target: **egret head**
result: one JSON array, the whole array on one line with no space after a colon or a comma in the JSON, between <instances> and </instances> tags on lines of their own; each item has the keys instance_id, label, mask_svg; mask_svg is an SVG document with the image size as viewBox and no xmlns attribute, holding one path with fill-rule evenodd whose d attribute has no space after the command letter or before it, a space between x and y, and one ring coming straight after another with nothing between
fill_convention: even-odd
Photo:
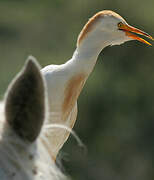
<instances>
[{"instance_id":1,"label":"egret head","mask_svg":"<svg viewBox=\"0 0 154 180\"><path fill-rule=\"evenodd\" d=\"M104 42L105 46L112 45L118 45L130 40L136 40L140 41L149 45L151 45L150 43L138 36L138 34L145 36L151 39L153 39L150 35L142 31L127 24L127 22L118 14L112 11L107 10L101 11L96 14L91 18L90 19L84 27L79 36L78 39L77 45L79 45L83 43L81 42L88 41L88 43L100 44Z\"/></svg>"}]
</instances>

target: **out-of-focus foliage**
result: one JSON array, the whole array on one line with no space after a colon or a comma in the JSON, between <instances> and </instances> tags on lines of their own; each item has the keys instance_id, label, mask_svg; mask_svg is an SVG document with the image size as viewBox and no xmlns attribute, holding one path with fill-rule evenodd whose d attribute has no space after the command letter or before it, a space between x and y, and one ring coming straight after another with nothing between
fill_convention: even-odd
<instances>
[{"instance_id":1,"label":"out-of-focus foliage","mask_svg":"<svg viewBox=\"0 0 154 180\"><path fill-rule=\"evenodd\" d=\"M138 180L154 180L154 53L153 48L135 41L133 42L128 42L120 46L107 47L100 55L96 66L93 73L89 78L78 101L79 109L78 119L74 129L87 146L88 153L84 153L71 137L62 150L68 154L63 156L70 161L64 163L67 173L71 175L73 180ZM0 64L0 93L2 98L4 92L14 75L18 72L28 55L34 55L39 61L42 66L49 64L58 64L63 63L70 58L75 48L76 41L78 34L88 18L98 11L105 9L110 9L116 11L126 19L129 23L154 35L153 31L154 29L154 13L153 9L154 5L154 1L132 0L127 1L121 0L66 0L0 0L0 53L1 57Z\"/></svg>"}]
</instances>

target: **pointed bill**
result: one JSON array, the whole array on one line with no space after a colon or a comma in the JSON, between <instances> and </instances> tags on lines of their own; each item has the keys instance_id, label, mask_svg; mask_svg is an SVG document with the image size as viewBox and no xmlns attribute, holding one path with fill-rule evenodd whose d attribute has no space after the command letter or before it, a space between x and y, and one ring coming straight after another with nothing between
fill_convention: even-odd
<instances>
[{"instance_id":1,"label":"pointed bill","mask_svg":"<svg viewBox=\"0 0 154 180\"><path fill-rule=\"evenodd\" d=\"M150 43L139 36L136 34L142 35L152 40L154 40L152 37L153 36L151 36L147 33L141 30L131 26L127 24L122 24L119 29L120 30L124 31L126 33L126 37L127 36L135 40L137 40L150 46L152 46L151 43Z\"/></svg>"}]
</instances>

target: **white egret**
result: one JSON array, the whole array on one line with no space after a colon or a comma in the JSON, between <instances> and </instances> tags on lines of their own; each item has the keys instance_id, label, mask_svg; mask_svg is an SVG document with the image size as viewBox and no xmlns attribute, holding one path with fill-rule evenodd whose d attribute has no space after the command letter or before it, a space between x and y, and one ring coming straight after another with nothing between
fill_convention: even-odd
<instances>
[{"instance_id":1,"label":"white egret","mask_svg":"<svg viewBox=\"0 0 154 180\"><path fill-rule=\"evenodd\" d=\"M49 109L50 123L57 123L68 126L69 128L73 127L76 120L77 112L77 100L80 93L88 77L92 71L95 65L97 58L99 54L105 46L115 45L119 45L127 41L133 40L137 40L146 44L151 45L150 43L143 39L139 36L137 34L145 36L151 39L153 39L150 35L142 31L127 24L127 23L121 16L114 12L109 10L105 10L97 13L86 23L78 37L76 49L71 59L65 63L60 65L49 65L42 69L42 72L46 80L47 84L48 93L49 99ZM50 138L53 149L51 149L52 153L55 158L64 143L67 139L69 135L68 131L56 128Z\"/></svg>"}]
</instances>

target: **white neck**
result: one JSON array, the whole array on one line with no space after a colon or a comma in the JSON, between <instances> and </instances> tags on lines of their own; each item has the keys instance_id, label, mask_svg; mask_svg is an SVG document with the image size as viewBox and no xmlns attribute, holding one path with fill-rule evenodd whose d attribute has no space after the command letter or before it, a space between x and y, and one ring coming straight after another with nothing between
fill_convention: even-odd
<instances>
[{"instance_id":1,"label":"white neck","mask_svg":"<svg viewBox=\"0 0 154 180\"><path fill-rule=\"evenodd\" d=\"M76 68L80 70L80 71L84 71L87 75L89 75L93 69L94 65L95 66L99 53L100 55L101 50L105 48L105 47L109 45L105 39L103 41L102 39L102 35L100 40L98 40L99 35L97 33L97 40L95 36L90 36L82 41L80 45L77 45L77 47L74 53L72 59L68 62L70 62L76 66Z\"/></svg>"}]
</instances>

